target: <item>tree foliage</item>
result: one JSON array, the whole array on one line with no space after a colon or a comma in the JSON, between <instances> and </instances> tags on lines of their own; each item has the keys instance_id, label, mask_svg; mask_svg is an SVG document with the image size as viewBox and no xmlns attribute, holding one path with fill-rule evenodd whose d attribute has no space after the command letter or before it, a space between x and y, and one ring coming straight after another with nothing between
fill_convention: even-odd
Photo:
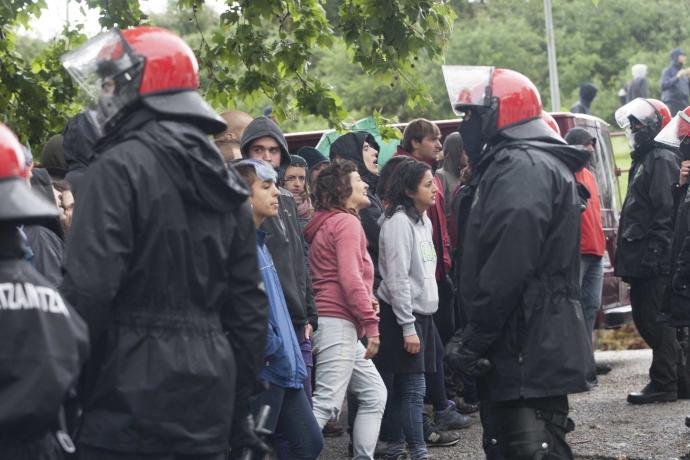
<instances>
[{"instance_id":1,"label":"tree foliage","mask_svg":"<svg viewBox=\"0 0 690 460\"><path fill-rule=\"evenodd\" d=\"M311 69L314 53L332 48L336 40L343 45L350 60L365 74L379 77L410 74L419 53L440 58L454 21L454 12L441 0L344 0L336 2L321 0L228 0L216 24L203 23L208 17L202 0L179 0L177 4L182 12L190 12L190 22L181 33L196 35L196 50L202 72L203 90L211 103L219 107L246 106L261 100L269 100L279 120L309 114L327 120L331 126L340 126L347 116L340 99L330 84ZM22 140L38 143L63 126L66 118L77 110L76 91L59 64L59 56L69 47L73 47L85 39L81 28L67 29L38 56L26 60L17 54L15 29L19 25L27 26L29 19L38 15L46 3L26 0L4 0L0 5L1 28L4 38L0 47L0 110L6 122L18 132ZM143 12L138 0L76 0L84 8L96 8L100 11L99 22L104 29L116 26L122 28L151 22ZM420 81L407 77L405 90L416 98L423 98L427 89ZM324 6L336 7L336 20L328 19Z\"/></svg>"}]
</instances>

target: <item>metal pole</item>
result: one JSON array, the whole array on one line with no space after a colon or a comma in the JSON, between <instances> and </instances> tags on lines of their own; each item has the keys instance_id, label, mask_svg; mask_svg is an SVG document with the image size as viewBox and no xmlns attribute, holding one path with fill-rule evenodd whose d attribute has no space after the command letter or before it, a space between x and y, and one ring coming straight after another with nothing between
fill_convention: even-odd
<instances>
[{"instance_id":1,"label":"metal pole","mask_svg":"<svg viewBox=\"0 0 690 460\"><path fill-rule=\"evenodd\" d=\"M560 96L558 78L558 71L557 67L555 43L553 27L551 0L544 0L544 5L546 28L548 62L552 111L555 112L560 111Z\"/></svg>"}]
</instances>

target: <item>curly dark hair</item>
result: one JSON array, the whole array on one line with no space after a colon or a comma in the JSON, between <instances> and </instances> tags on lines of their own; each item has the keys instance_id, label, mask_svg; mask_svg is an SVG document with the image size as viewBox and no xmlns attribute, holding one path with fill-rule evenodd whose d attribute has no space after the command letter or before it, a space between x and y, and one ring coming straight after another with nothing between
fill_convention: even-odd
<instances>
[{"instance_id":1,"label":"curly dark hair","mask_svg":"<svg viewBox=\"0 0 690 460\"><path fill-rule=\"evenodd\" d=\"M347 211L352 211L345 208L345 204L353 191L351 184L350 174L357 171L357 167L352 161L346 160L336 160L320 172L316 182L316 186L314 191L315 199L315 210L326 210L339 209Z\"/></svg>"},{"instance_id":2,"label":"curly dark hair","mask_svg":"<svg viewBox=\"0 0 690 460\"><path fill-rule=\"evenodd\" d=\"M415 206L414 200L408 194L414 194L417 190L426 172L431 169L429 165L425 163L415 160L402 162L395 168L394 172L395 180L392 180L386 194L386 198L389 204L385 212L387 218L391 217L399 208L403 208L408 216L415 220L421 220L423 216L419 212Z\"/></svg>"}]
</instances>

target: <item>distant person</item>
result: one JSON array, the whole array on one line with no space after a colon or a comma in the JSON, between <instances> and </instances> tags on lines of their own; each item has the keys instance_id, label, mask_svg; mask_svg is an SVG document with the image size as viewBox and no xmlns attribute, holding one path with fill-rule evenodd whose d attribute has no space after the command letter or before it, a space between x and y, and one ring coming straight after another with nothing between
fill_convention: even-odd
<instances>
[{"instance_id":1,"label":"distant person","mask_svg":"<svg viewBox=\"0 0 690 460\"><path fill-rule=\"evenodd\" d=\"M302 157L295 155L290 155L290 164L285 168L281 168L279 175L280 186L285 188L292 194L297 206L297 211L298 215L297 219L301 230L303 230L305 226L313 216L315 211L311 199L307 176L309 172L306 161Z\"/></svg>"},{"instance_id":2,"label":"distant person","mask_svg":"<svg viewBox=\"0 0 690 460\"><path fill-rule=\"evenodd\" d=\"M239 111L227 111L220 114L220 117L224 119L227 124L227 129L214 137L214 141L226 162L242 158L240 143L243 133L247 126L252 122L253 118L247 113Z\"/></svg>"},{"instance_id":3,"label":"distant person","mask_svg":"<svg viewBox=\"0 0 690 460\"><path fill-rule=\"evenodd\" d=\"M590 83L581 83L579 86L579 98L578 102L573 105L570 110L573 113L577 113L591 115L591 105L598 92L597 87Z\"/></svg>"},{"instance_id":4,"label":"distant person","mask_svg":"<svg viewBox=\"0 0 690 460\"><path fill-rule=\"evenodd\" d=\"M637 98L648 98L648 82L646 77L647 75L647 65L643 64L636 64L631 67L632 76L633 78L626 84L626 93L627 103Z\"/></svg>"},{"instance_id":5,"label":"distant person","mask_svg":"<svg viewBox=\"0 0 690 460\"><path fill-rule=\"evenodd\" d=\"M317 178L321 170L322 170L330 164L329 159L317 149L312 147L302 147L297 151L297 155L305 159L307 163L309 172L309 184L313 194Z\"/></svg>"},{"instance_id":6,"label":"distant person","mask_svg":"<svg viewBox=\"0 0 690 460\"><path fill-rule=\"evenodd\" d=\"M603 257L606 251L606 243L602 223L598 189L595 176L586 166L574 174L578 183L585 187L589 195L585 208L580 217L581 236L580 247L580 269L581 301L587 330L592 336L598 312L601 306L603 282ZM590 159L587 165L591 164L591 157L595 153L596 138L582 128L571 128L564 138L569 145L583 146L589 153ZM597 373L606 373L611 370L609 366L603 365L597 365Z\"/></svg>"},{"instance_id":7,"label":"distant person","mask_svg":"<svg viewBox=\"0 0 690 460\"><path fill-rule=\"evenodd\" d=\"M690 69L683 68L686 58L686 54L681 48L676 48L671 51L671 61L669 66L663 70L661 77L661 99L668 107L672 116L683 109L688 106L688 97L690 93Z\"/></svg>"},{"instance_id":8,"label":"distant person","mask_svg":"<svg viewBox=\"0 0 690 460\"><path fill-rule=\"evenodd\" d=\"M41 155L40 167L45 168L53 180L63 179L67 173L68 170L63 151L62 138L62 134L56 134L49 139L43 148Z\"/></svg>"}]
</instances>

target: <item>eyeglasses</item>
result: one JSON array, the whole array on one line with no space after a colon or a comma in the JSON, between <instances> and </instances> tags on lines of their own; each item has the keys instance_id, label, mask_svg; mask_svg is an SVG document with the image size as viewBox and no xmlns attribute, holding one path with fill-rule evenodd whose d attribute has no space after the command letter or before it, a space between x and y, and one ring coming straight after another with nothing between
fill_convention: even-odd
<instances>
[{"instance_id":1,"label":"eyeglasses","mask_svg":"<svg viewBox=\"0 0 690 460\"><path fill-rule=\"evenodd\" d=\"M250 150L251 154L256 155L263 155L267 150L269 154L274 155L280 154L281 150L280 147L268 147L268 148L262 145L255 145L250 148Z\"/></svg>"}]
</instances>

